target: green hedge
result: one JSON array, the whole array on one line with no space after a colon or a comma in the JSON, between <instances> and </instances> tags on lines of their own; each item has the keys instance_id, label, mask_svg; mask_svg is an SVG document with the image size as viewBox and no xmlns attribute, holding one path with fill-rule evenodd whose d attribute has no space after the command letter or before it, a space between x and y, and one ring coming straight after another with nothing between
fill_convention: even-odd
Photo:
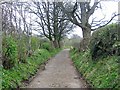
<instances>
[{"instance_id":1,"label":"green hedge","mask_svg":"<svg viewBox=\"0 0 120 90\"><path fill-rule=\"evenodd\" d=\"M43 44L42 42L41 48L45 49L49 51L52 51L54 49L50 43L51 42L44 42Z\"/></svg>"},{"instance_id":2,"label":"green hedge","mask_svg":"<svg viewBox=\"0 0 120 90\"><path fill-rule=\"evenodd\" d=\"M116 56L108 56L105 58L98 58L101 59L97 61L93 61L91 58L91 56L90 51L85 52L81 53L75 53L75 52L73 49L70 53L71 55L72 61L73 59L74 64L79 72L81 73L79 74L82 74L88 82L93 88L119 88L120 86L120 80L118 72L119 72L119 61L118 61L120 58L120 57Z\"/></svg>"},{"instance_id":3,"label":"green hedge","mask_svg":"<svg viewBox=\"0 0 120 90\"><path fill-rule=\"evenodd\" d=\"M3 69L2 72L2 88L4 89L17 88L17 87L22 85L22 84L21 82L25 80L29 79L29 77L33 76L36 72L37 70L40 66L42 64L48 60L48 58L49 58L57 53L59 50L54 50L52 53L47 51L46 49L38 49L32 56L27 58L27 63L21 63L9 70L7 70Z\"/></svg>"},{"instance_id":4,"label":"green hedge","mask_svg":"<svg viewBox=\"0 0 120 90\"><path fill-rule=\"evenodd\" d=\"M99 29L100 30L96 30L92 35L89 48L90 48L91 56L92 54L92 59L94 60L102 56L103 57L105 57L109 55L111 56L112 55L120 55L120 41L118 41L118 30L120 30L120 26L117 24L111 24L107 26Z\"/></svg>"},{"instance_id":5,"label":"green hedge","mask_svg":"<svg viewBox=\"0 0 120 90\"><path fill-rule=\"evenodd\" d=\"M76 66L77 69L83 76L93 88L118 88L120 87L119 70L120 51L120 41L118 39L118 30L120 30L120 26L117 24L111 24L105 27L101 28L93 33L91 39L89 46L89 50L85 52L78 53L75 49L71 50L70 54L75 66Z\"/></svg>"},{"instance_id":6,"label":"green hedge","mask_svg":"<svg viewBox=\"0 0 120 90\"><path fill-rule=\"evenodd\" d=\"M2 54L3 58L2 63L3 61L3 66L5 69L9 69L15 66L18 62L18 55L17 44L13 38L9 36L7 37L3 37L3 38L2 42L3 40L2 45L3 50Z\"/></svg>"},{"instance_id":7,"label":"green hedge","mask_svg":"<svg viewBox=\"0 0 120 90\"><path fill-rule=\"evenodd\" d=\"M40 38L33 36L31 38L31 50L34 51L40 47Z\"/></svg>"}]
</instances>

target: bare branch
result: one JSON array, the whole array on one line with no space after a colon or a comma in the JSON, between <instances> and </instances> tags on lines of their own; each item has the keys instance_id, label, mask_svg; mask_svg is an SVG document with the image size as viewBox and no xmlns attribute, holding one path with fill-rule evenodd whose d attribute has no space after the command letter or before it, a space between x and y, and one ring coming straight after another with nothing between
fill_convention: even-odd
<instances>
[{"instance_id":1,"label":"bare branch","mask_svg":"<svg viewBox=\"0 0 120 90\"><path fill-rule=\"evenodd\" d=\"M94 4L91 8L87 13L88 13L88 18L94 13L95 9L99 2L94 2Z\"/></svg>"},{"instance_id":2,"label":"bare branch","mask_svg":"<svg viewBox=\"0 0 120 90\"><path fill-rule=\"evenodd\" d=\"M112 17L111 18L108 22L107 20L107 23L103 25L98 27L99 28L92 29L93 32L95 30L101 28L109 24L115 17L120 15L120 14L116 14ZM99 23L97 26L100 25ZM105 22L106 22L106 21L105 20Z\"/></svg>"}]
</instances>

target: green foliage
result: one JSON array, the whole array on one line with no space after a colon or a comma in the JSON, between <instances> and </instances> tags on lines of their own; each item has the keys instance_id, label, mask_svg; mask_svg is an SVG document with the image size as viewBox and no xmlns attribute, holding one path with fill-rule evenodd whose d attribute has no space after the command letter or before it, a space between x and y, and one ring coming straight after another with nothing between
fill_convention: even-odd
<instances>
[{"instance_id":1,"label":"green foliage","mask_svg":"<svg viewBox=\"0 0 120 90\"><path fill-rule=\"evenodd\" d=\"M3 37L2 47L3 45L2 49L3 47L3 54L2 52L3 58L3 66L5 69L9 69L13 67L18 63L18 59L17 58L18 56L17 45L15 41L12 37L8 36L10 37Z\"/></svg>"},{"instance_id":2,"label":"green foliage","mask_svg":"<svg viewBox=\"0 0 120 90\"><path fill-rule=\"evenodd\" d=\"M1 90L2 86L2 66L0 66L0 90Z\"/></svg>"},{"instance_id":3,"label":"green foliage","mask_svg":"<svg viewBox=\"0 0 120 90\"><path fill-rule=\"evenodd\" d=\"M40 39L38 37L32 36L31 39L31 50L34 51L39 48L40 44Z\"/></svg>"},{"instance_id":4,"label":"green foliage","mask_svg":"<svg viewBox=\"0 0 120 90\"><path fill-rule=\"evenodd\" d=\"M37 72L37 70L40 66L42 64L48 60L48 58L52 57L51 56L51 52L46 51L48 50L43 49L39 49L37 50L36 50L34 54L30 57L27 58L27 63L21 63L9 70L7 70L3 69L2 72L2 79L3 77L2 84L2 88L4 89L17 88L17 87L22 85L22 81L27 80ZM56 50L52 52L52 56L54 53L54 55L60 50Z\"/></svg>"},{"instance_id":5,"label":"green foliage","mask_svg":"<svg viewBox=\"0 0 120 90\"><path fill-rule=\"evenodd\" d=\"M120 41L118 39L118 28L120 31L120 29L119 25L115 24L111 24L94 32L91 38L90 44L89 46L89 50L85 52L77 53L75 49L71 50L71 57L77 69L83 76L93 88L118 88L120 87L119 72L118 74L119 70L120 48Z\"/></svg>"},{"instance_id":6,"label":"green foliage","mask_svg":"<svg viewBox=\"0 0 120 90\"><path fill-rule=\"evenodd\" d=\"M101 60L96 61L98 62L92 60L92 59L89 49L87 52L77 53L73 53L76 51L72 50L71 49L70 55L71 53L71 57L74 63L74 64L79 72L81 73L79 74L82 74L88 82L93 88L119 88L120 86L119 73L118 75L119 69L119 62L118 60L119 56L108 56L105 58L98 58Z\"/></svg>"},{"instance_id":7,"label":"green foliage","mask_svg":"<svg viewBox=\"0 0 120 90\"><path fill-rule=\"evenodd\" d=\"M120 53L116 51L119 49L120 49L120 45L116 43L119 43L120 43L120 42L118 42L118 29L120 29L120 26L117 24L112 24L110 25L109 25L105 27L101 28L93 33L90 44L90 50L93 60L98 58L102 56L102 57L110 55L114 55L115 54L120 55Z\"/></svg>"},{"instance_id":8,"label":"green foliage","mask_svg":"<svg viewBox=\"0 0 120 90\"><path fill-rule=\"evenodd\" d=\"M119 55L120 55L120 41L116 41L112 46L114 49L115 51L116 49L116 54Z\"/></svg>"},{"instance_id":9,"label":"green foliage","mask_svg":"<svg viewBox=\"0 0 120 90\"><path fill-rule=\"evenodd\" d=\"M53 49L49 42L45 42L41 44L43 45L40 47L49 51L52 51Z\"/></svg>"},{"instance_id":10,"label":"green foliage","mask_svg":"<svg viewBox=\"0 0 120 90\"><path fill-rule=\"evenodd\" d=\"M26 42L27 44L27 39L25 35L23 33L20 38L14 38L16 43L17 43L18 57L19 62L25 63L26 61L26 60L27 54L26 56L27 48L26 44L27 46ZM17 37L18 37L18 36L17 35Z\"/></svg>"},{"instance_id":11,"label":"green foliage","mask_svg":"<svg viewBox=\"0 0 120 90\"><path fill-rule=\"evenodd\" d=\"M119 61L118 61L120 58L120 41L118 39L118 29L120 29L120 26L117 24L111 24L94 32L91 38L90 44L89 46L89 50L85 52L77 53L76 50L71 50L71 57L77 69L85 78L90 85L94 88L118 88L120 87L119 72Z\"/></svg>"}]
</instances>

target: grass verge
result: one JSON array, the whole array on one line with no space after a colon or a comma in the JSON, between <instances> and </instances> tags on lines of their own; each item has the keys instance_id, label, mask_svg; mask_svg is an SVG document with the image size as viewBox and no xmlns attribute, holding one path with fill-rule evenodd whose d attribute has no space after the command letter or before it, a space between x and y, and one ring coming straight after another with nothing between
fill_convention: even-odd
<instances>
[{"instance_id":1,"label":"grass verge","mask_svg":"<svg viewBox=\"0 0 120 90\"><path fill-rule=\"evenodd\" d=\"M89 51L82 53L76 53L76 51L75 50L71 50L70 53L70 55L76 68L79 72L81 75L82 73L82 75L90 85L93 88L118 88L120 87L120 83L119 72L118 74L119 70L119 63L120 57L118 56L109 56L105 58L99 58L98 60L94 61L91 59L90 51Z\"/></svg>"},{"instance_id":2,"label":"grass verge","mask_svg":"<svg viewBox=\"0 0 120 90\"><path fill-rule=\"evenodd\" d=\"M6 70L1 67L0 68L1 69L3 70L1 72L0 70L0 74L2 77L2 87L0 87L4 90L14 88L18 88L22 85L22 81L27 80L31 77L35 75L37 71L37 70L40 66L41 65L47 61L47 60L61 50L53 50L52 52L48 52L48 51L44 49L40 49L36 51L32 56L27 58L27 63L20 63L11 69L10 70Z\"/></svg>"}]
</instances>

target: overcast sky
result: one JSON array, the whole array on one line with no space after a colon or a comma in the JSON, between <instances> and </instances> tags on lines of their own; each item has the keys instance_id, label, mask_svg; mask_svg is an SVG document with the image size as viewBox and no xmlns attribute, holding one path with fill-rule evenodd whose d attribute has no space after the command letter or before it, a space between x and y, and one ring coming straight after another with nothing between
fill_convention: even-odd
<instances>
[{"instance_id":1,"label":"overcast sky","mask_svg":"<svg viewBox=\"0 0 120 90\"><path fill-rule=\"evenodd\" d=\"M118 12L118 4L117 0L113 1L115 0L101 0L102 10L96 10L94 14L91 18L93 17L97 17L97 20L99 20L103 18L103 15L106 15L106 18L104 19L109 20L111 18L112 14L116 12L117 14ZM72 32L70 36L73 34L77 34L82 37L82 32L81 28L77 27L73 30L75 32ZM18 0L20 1L24 1L27 2L32 0ZM115 22L115 21L114 19L111 23ZM117 20L119 18L116 17L115 19ZM41 0L39 1L43 1L45 0ZM6 0L9 1L11 0ZM58 1L60 0L56 0ZM73 1L75 0L71 0ZM95 0L91 0L93 1ZM13 0L13 1L14 1L15 0ZM64 0L62 0L62 1L63 1Z\"/></svg>"}]
</instances>

